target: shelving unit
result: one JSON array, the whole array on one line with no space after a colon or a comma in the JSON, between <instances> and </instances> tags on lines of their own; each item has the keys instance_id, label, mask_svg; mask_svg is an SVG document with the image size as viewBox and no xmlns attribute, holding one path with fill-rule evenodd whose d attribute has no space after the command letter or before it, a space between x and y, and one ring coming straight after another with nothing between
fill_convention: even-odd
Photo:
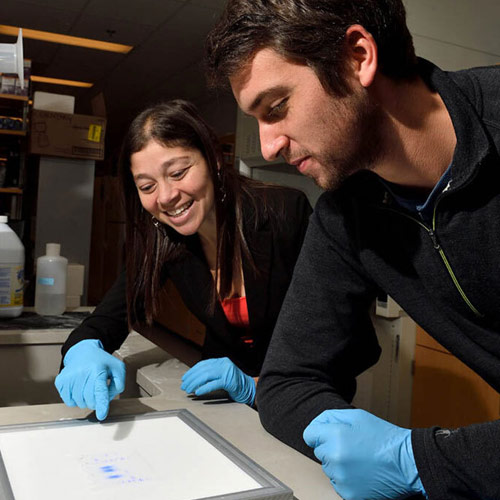
<instances>
[{"instance_id":1,"label":"shelving unit","mask_svg":"<svg viewBox=\"0 0 500 500\"><path fill-rule=\"evenodd\" d=\"M25 172L26 139L28 129L29 97L11 94L0 94L0 213L6 214L13 221L22 219L23 191Z\"/></svg>"},{"instance_id":2,"label":"shelving unit","mask_svg":"<svg viewBox=\"0 0 500 500\"><path fill-rule=\"evenodd\" d=\"M29 97L27 96L23 96L19 95L11 94L0 93L0 98L5 99L13 100L26 101L26 102L29 101Z\"/></svg>"},{"instance_id":3,"label":"shelving unit","mask_svg":"<svg viewBox=\"0 0 500 500\"><path fill-rule=\"evenodd\" d=\"M8 130L0 129L0 135L7 135L26 136L27 134L27 132L22 130Z\"/></svg>"},{"instance_id":4,"label":"shelving unit","mask_svg":"<svg viewBox=\"0 0 500 500\"><path fill-rule=\"evenodd\" d=\"M23 194L23 190L20 188L11 187L9 188L0 188L0 193L17 194Z\"/></svg>"}]
</instances>

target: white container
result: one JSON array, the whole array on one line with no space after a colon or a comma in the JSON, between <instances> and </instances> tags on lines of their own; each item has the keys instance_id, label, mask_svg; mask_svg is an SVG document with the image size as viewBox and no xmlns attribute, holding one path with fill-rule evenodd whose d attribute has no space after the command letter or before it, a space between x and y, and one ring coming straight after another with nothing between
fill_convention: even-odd
<instances>
[{"instance_id":1,"label":"white container","mask_svg":"<svg viewBox=\"0 0 500 500\"><path fill-rule=\"evenodd\" d=\"M48 243L46 246L46 255L42 256L37 259L35 299L35 311L40 315L58 315L63 314L66 308L66 294L67 258L60 256L60 244L54 243Z\"/></svg>"},{"instance_id":2,"label":"white container","mask_svg":"<svg viewBox=\"0 0 500 500\"><path fill-rule=\"evenodd\" d=\"M16 317L22 314L23 308L24 273L25 253L24 247L21 241L16 234L8 225L8 217L4 215L0 215L0 317Z\"/></svg>"}]
</instances>

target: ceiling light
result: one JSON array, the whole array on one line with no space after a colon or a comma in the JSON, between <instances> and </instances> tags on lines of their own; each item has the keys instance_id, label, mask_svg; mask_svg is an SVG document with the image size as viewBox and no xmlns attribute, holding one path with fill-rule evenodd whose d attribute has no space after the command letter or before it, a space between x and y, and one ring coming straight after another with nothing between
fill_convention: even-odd
<instances>
[{"instance_id":1,"label":"ceiling light","mask_svg":"<svg viewBox=\"0 0 500 500\"><path fill-rule=\"evenodd\" d=\"M35 82L47 83L52 84L71 86L82 87L89 88L93 86L93 83L77 81L61 79L52 78L39 76L31 75L31 80Z\"/></svg>"},{"instance_id":2,"label":"ceiling light","mask_svg":"<svg viewBox=\"0 0 500 500\"><path fill-rule=\"evenodd\" d=\"M85 38L71 36L43 31L22 28L23 30L23 38L28 38L50 42L88 48L126 54L134 47L115 43L107 42ZM18 27L4 25L0 25L0 34L16 36L19 30Z\"/></svg>"}]
</instances>

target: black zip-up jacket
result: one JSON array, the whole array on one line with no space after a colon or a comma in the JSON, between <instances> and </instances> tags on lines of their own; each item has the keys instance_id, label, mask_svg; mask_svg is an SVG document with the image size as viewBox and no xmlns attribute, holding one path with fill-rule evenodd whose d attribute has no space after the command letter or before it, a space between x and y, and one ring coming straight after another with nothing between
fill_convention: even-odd
<instances>
[{"instance_id":1,"label":"black zip-up jacket","mask_svg":"<svg viewBox=\"0 0 500 500\"><path fill-rule=\"evenodd\" d=\"M355 389L355 377L377 361L380 351L368 311L380 289L395 299L410 316L439 342L481 376L494 388L500 390L500 66L447 73L422 60L420 65L422 78L441 95L452 119L457 138L457 144L451 167L451 183L436 199L432 220L427 224L397 204L377 175L365 171L353 176L337 191L323 194L316 205L297 264L267 355L257 389L257 402L262 424L280 439L312 457L312 450L305 445L302 434L306 426L325 409L349 408ZM435 428L412 430L412 440L416 464L429 499L500 499L500 424L499 420L448 431Z\"/></svg>"}]
</instances>

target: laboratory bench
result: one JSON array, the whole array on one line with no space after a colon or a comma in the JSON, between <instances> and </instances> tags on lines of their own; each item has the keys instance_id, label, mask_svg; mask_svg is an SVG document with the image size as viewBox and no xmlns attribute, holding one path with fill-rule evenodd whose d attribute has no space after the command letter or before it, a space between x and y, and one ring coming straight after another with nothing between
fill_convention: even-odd
<instances>
[{"instance_id":1,"label":"laboratory bench","mask_svg":"<svg viewBox=\"0 0 500 500\"><path fill-rule=\"evenodd\" d=\"M127 364L127 382L125 392L110 404L110 417L141 414L169 410L186 409L221 436L283 483L293 490L295 498L299 500L326 500L339 499L320 465L284 444L265 431L261 425L256 411L245 405L229 401L219 395L208 399L187 396L180 388L182 374L189 368L186 364L138 333L133 330L123 345L115 354ZM71 408L61 403L53 386L53 379L57 373L60 361L60 348L72 328L54 328L33 329L28 326L18 329L1 328L8 323L0 321L0 365L6 373L0 375L0 395L2 399L0 410L0 425L36 423L77 419L93 418L93 411ZM39 393L46 393L48 404L41 404Z\"/></svg>"}]
</instances>

